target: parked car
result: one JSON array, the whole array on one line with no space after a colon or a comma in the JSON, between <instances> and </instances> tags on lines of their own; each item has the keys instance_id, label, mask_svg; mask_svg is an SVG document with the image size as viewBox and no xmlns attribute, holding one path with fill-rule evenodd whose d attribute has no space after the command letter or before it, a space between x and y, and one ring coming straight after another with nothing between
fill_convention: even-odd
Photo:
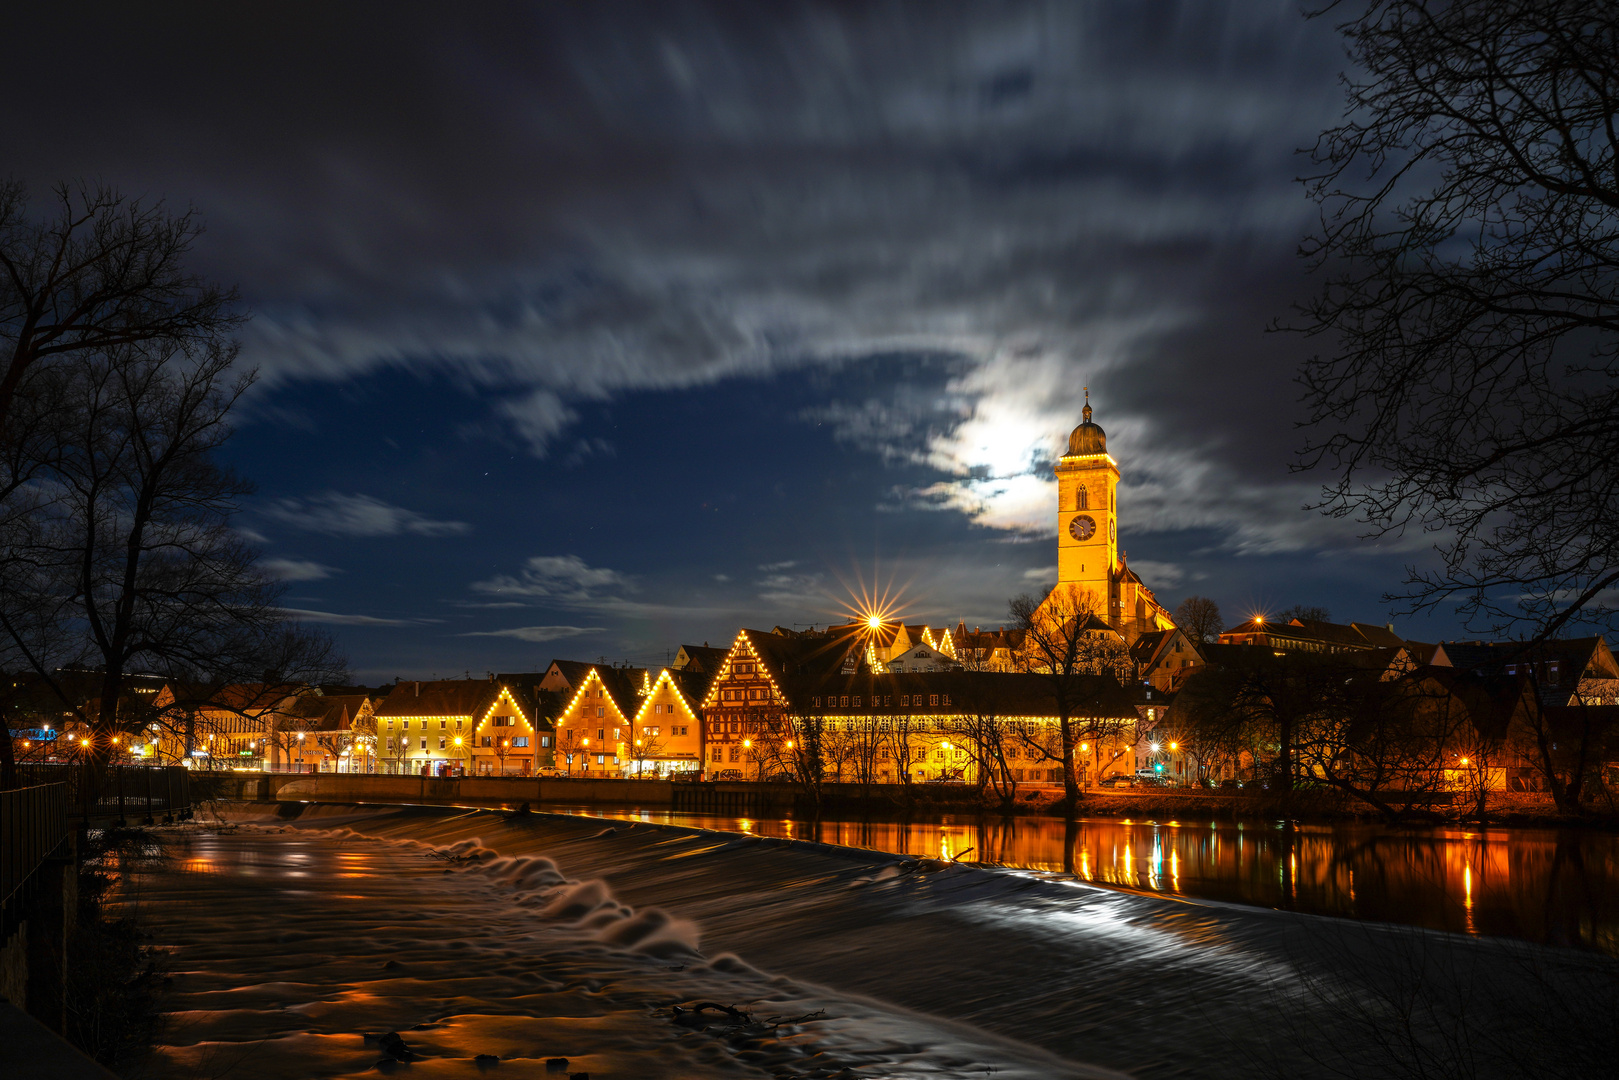
<instances>
[{"instance_id":1,"label":"parked car","mask_svg":"<svg viewBox=\"0 0 1619 1080\"><path fill-rule=\"evenodd\" d=\"M1116 774L1104 778L1099 781L1099 786L1109 788L1127 788L1136 786L1139 780L1135 777L1121 774Z\"/></svg>"},{"instance_id":2,"label":"parked car","mask_svg":"<svg viewBox=\"0 0 1619 1080\"><path fill-rule=\"evenodd\" d=\"M726 769L715 772L712 778L715 781L741 781L745 778L740 770L732 769Z\"/></svg>"},{"instance_id":3,"label":"parked car","mask_svg":"<svg viewBox=\"0 0 1619 1080\"><path fill-rule=\"evenodd\" d=\"M1223 791L1238 791L1242 786L1241 781L1233 778L1227 778L1220 781L1219 785L1219 789Z\"/></svg>"}]
</instances>

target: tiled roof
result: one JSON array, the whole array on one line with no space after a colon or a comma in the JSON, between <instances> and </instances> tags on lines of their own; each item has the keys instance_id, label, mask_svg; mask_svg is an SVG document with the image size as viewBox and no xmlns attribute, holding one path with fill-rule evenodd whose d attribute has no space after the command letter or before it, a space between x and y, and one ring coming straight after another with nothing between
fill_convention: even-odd
<instances>
[{"instance_id":1,"label":"tiled roof","mask_svg":"<svg viewBox=\"0 0 1619 1080\"><path fill-rule=\"evenodd\" d=\"M550 668L554 668L559 671L567 682L569 689L577 689L596 665L586 662L556 659L551 662Z\"/></svg>"},{"instance_id":2,"label":"tiled roof","mask_svg":"<svg viewBox=\"0 0 1619 1080\"><path fill-rule=\"evenodd\" d=\"M305 695L298 700L290 711L292 716L302 722L297 726L303 730L332 731L346 730L360 712L368 698L365 694L348 695Z\"/></svg>"},{"instance_id":3,"label":"tiled roof","mask_svg":"<svg viewBox=\"0 0 1619 1080\"><path fill-rule=\"evenodd\" d=\"M680 648L690 660L690 664L685 670L703 672L711 676L716 672L728 653L728 649L703 646L684 645Z\"/></svg>"},{"instance_id":4,"label":"tiled roof","mask_svg":"<svg viewBox=\"0 0 1619 1080\"><path fill-rule=\"evenodd\" d=\"M669 673L671 680L689 707L696 710L703 700L713 680L713 672L709 671L669 669Z\"/></svg>"},{"instance_id":5,"label":"tiled roof","mask_svg":"<svg viewBox=\"0 0 1619 1080\"><path fill-rule=\"evenodd\" d=\"M379 717L465 717L481 718L502 690L501 683L485 679L418 681L401 682L375 709Z\"/></svg>"},{"instance_id":6,"label":"tiled roof","mask_svg":"<svg viewBox=\"0 0 1619 1080\"><path fill-rule=\"evenodd\" d=\"M1131 647L1130 651L1133 659L1144 665L1149 664L1166 641L1175 632L1170 630L1157 630L1142 633Z\"/></svg>"},{"instance_id":7,"label":"tiled roof","mask_svg":"<svg viewBox=\"0 0 1619 1080\"><path fill-rule=\"evenodd\" d=\"M602 665L595 668L607 694L614 702L620 713L627 718L634 716L640 707L643 680L646 670L638 668L620 668Z\"/></svg>"},{"instance_id":8,"label":"tiled roof","mask_svg":"<svg viewBox=\"0 0 1619 1080\"><path fill-rule=\"evenodd\" d=\"M179 706L198 708L215 708L234 711L257 712L273 708L286 699L303 693L310 688L302 683L270 683L213 685L170 682L166 686Z\"/></svg>"}]
</instances>

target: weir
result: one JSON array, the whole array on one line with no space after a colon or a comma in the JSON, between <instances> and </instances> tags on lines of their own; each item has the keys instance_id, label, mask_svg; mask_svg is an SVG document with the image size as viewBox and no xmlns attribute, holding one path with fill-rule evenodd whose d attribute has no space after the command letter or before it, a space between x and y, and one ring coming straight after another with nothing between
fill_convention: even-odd
<instances>
[{"instance_id":1,"label":"weir","mask_svg":"<svg viewBox=\"0 0 1619 1080\"><path fill-rule=\"evenodd\" d=\"M637 806L690 812L760 814L790 813L803 793L793 785L758 783L690 783L651 779L590 779L535 777L452 777L290 773L198 775L198 789L208 791L214 798L252 802L302 802L461 805L512 808L526 803L535 806Z\"/></svg>"}]
</instances>

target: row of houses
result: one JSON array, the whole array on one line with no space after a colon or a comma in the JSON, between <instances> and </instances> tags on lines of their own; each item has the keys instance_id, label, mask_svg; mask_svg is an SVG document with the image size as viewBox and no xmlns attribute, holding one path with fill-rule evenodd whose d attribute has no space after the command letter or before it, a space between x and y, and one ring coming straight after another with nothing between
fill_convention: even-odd
<instances>
[{"instance_id":1,"label":"row of houses","mask_svg":"<svg viewBox=\"0 0 1619 1080\"><path fill-rule=\"evenodd\" d=\"M1129 650L1138 677L1165 693L1174 693L1201 669L1235 661L1244 649L1265 649L1277 654L1333 655L1379 671L1402 673L1425 667L1440 668L1486 678L1524 678L1543 705L1550 707L1619 705L1619 663L1605 639L1599 636L1555 640L1541 643L1466 641L1428 643L1400 638L1390 626L1360 623L1338 624L1301 618L1277 624L1258 617L1220 633L1217 642L1200 642L1179 628L1140 634Z\"/></svg>"},{"instance_id":2,"label":"row of houses","mask_svg":"<svg viewBox=\"0 0 1619 1080\"><path fill-rule=\"evenodd\" d=\"M401 681L379 687L246 684L208 688L138 680L140 726L118 751L134 760L181 762L203 768L448 775L686 776L713 779L754 779L803 774L813 763L831 778L877 783L977 780L986 758L985 722L1002 733L994 750L1009 779L1036 785L1062 782L1056 735L1060 710L1051 679L1016 670L1021 642L1018 631L859 623L816 630L741 630L728 648L683 645L670 666L653 669L555 659L543 670L455 680ZM1065 710L1082 735L1075 767L1083 784L1148 772L1188 782L1204 768L1177 745L1165 721L1189 677L1257 652L1334 654L1383 679L1425 670L1528 685L1544 705L1619 704L1619 665L1601 637L1554 642L1530 652L1512 643L1405 641L1389 627L1299 620L1277 625L1254 620L1203 643L1174 628L1143 633L1126 651L1125 666L1084 679ZM21 734L41 753L63 756L83 737L68 715L55 731L37 721Z\"/></svg>"}]
</instances>

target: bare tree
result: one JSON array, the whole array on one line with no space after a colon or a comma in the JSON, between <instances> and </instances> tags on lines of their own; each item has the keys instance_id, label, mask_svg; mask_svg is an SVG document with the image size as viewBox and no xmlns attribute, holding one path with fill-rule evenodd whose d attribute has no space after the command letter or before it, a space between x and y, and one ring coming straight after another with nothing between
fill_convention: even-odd
<instances>
[{"instance_id":1,"label":"bare tree","mask_svg":"<svg viewBox=\"0 0 1619 1080\"><path fill-rule=\"evenodd\" d=\"M1068 808L1077 805L1080 789L1075 755L1087 720L1097 712L1085 708L1094 703L1097 689L1096 675L1125 675L1131 667L1129 652L1100 618L1101 601L1087 590L1058 589L1041 599L1024 593L1008 602L1011 622L1025 633L1017 661L1023 670L1043 677L1049 686L1057 716L1059 756ZM1030 750L1042 749L1040 741L1024 740Z\"/></svg>"},{"instance_id":2,"label":"bare tree","mask_svg":"<svg viewBox=\"0 0 1619 1080\"><path fill-rule=\"evenodd\" d=\"M1521 664L1519 703L1511 730L1511 739L1516 748L1542 778L1558 809L1569 814L1582 814L1602 784L1602 767L1619 749L1619 731L1615 725L1614 710L1588 704L1578 693L1576 703L1559 707L1547 707L1542 681L1548 665L1544 644L1536 644L1526 655L1529 661Z\"/></svg>"},{"instance_id":3,"label":"bare tree","mask_svg":"<svg viewBox=\"0 0 1619 1080\"><path fill-rule=\"evenodd\" d=\"M1393 599L1416 611L1456 600L1472 626L1496 634L1516 625L1548 638L1572 622L1612 627L1619 612L1611 592L1619 582L1619 274L1619 8L1577 0L1372 0L1340 26L1358 73L1348 79L1345 120L1322 134L1310 154L1316 170L1303 181L1320 208L1320 229L1301 251L1328 280L1297 328L1330 344L1301 371L1313 434L1298 465L1333 469L1320 509L1334 516L1359 516L1377 536L1415 528L1438 534L1441 570L1408 570L1407 590Z\"/></svg>"},{"instance_id":4,"label":"bare tree","mask_svg":"<svg viewBox=\"0 0 1619 1080\"><path fill-rule=\"evenodd\" d=\"M1284 624L1290 623L1296 619L1302 622L1330 622L1332 617L1331 612L1328 608L1318 605L1295 604L1278 612L1274 617L1273 621Z\"/></svg>"},{"instance_id":5,"label":"bare tree","mask_svg":"<svg viewBox=\"0 0 1619 1080\"><path fill-rule=\"evenodd\" d=\"M1253 649L1219 666L1200 671L1189 678L1175 704L1178 722L1191 733L1190 741L1208 751L1217 746L1237 761L1247 757L1258 774L1285 791L1291 789L1302 768L1300 747L1325 725L1346 714L1344 668L1331 657L1299 652L1277 654L1268 649Z\"/></svg>"},{"instance_id":6,"label":"bare tree","mask_svg":"<svg viewBox=\"0 0 1619 1080\"><path fill-rule=\"evenodd\" d=\"M966 692L959 703L960 713L953 722L950 733L965 744L972 756L976 770L976 781L980 791L991 792L1004 810L1015 803L1018 786L1011 755L1014 738L1007 723L998 713L990 696Z\"/></svg>"},{"instance_id":7,"label":"bare tree","mask_svg":"<svg viewBox=\"0 0 1619 1080\"><path fill-rule=\"evenodd\" d=\"M0 182L0 365L0 444L11 442L13 407L18 398L40 388L34 381L53 360L95 350L148 343L187 348L228 333L240 319L232 310L237 296L188 272L183 262L202 227L192 212L172 213L164 204L128 199L111 188L61 184L54 189L55 213L44 221L29 217L26 189L19 181Z\"/></svg>"},{"instance_id":8,"label":"bare tree","mask_svg":"<svg viewBox=\"0 0 1619 1080\"><path fill-rule=\"evenodd\" d=\"M118 347L83 358L75 377L73 422L59 429L60 447L50 471L50 488L23 530L8 535L7 588L0 600L0 635L48 683L59 666L94 666L100 673L99 709L85 719L97 736L121 733L126 673L136 665L179 680L276 686L345 680L344 665L327 635L298 627L278 607L282 588L256 566L256 556L229 524L247 484L217 463L215 454L229 433L227 414L252 377L232 374L234 351L217 343L194 354L163 348ZM68 708L83 706L63 696Z\"/></svg>"},{"instance_id":9,"label":"bare tree","mask_svg":"<svg viewBox=\"0 0 1619 1080\"><path fill-rule=\"evenodd\" d=\"M1194 595L1184 599L1175 611L1174 620L1177 626L1196 642L1214 641L1225 627L1217 603L1210 598Z\"/></svg>"}]
</instances>

